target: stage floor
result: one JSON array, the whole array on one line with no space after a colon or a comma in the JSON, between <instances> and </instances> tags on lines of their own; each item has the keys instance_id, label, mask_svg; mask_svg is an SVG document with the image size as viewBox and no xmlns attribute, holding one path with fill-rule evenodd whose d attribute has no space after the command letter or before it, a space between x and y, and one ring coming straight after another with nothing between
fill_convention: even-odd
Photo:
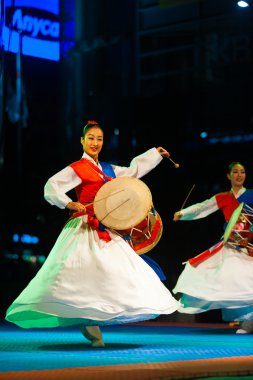
<instances>
[{"instance_id":1,"label":"stage floor","mask_svg":"<svg viewBox=\"0 0 253 380\"><path fill-rule=\"evenodd\" d=\"M235 334L236 327L225 324L189 324L149 322L127 325L102 327L106 348L92 348L89 343L81 334L78 327L51 329L37 329L25 330L2 320L0 330L0 380L35 380L39 379L48 380L77 380L81 379L90 380L114 379L119 380L139 380L148 379L152 380L179 379L217 379L236 379L240 378L253 379L253 335L241 335Z\"/></svg>"}]
</instances>

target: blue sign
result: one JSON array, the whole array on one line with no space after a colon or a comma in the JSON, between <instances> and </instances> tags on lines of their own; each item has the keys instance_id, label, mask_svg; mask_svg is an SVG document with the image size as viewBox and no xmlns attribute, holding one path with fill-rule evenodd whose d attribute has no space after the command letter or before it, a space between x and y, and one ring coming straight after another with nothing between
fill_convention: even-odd
<instances>
[{"instance_id":1,"label":"blue sign","mask_svg":"<svg viewBox=\"0 0 253 380\"><path fill-rule=\"evenodd\" d=\"M9 0L5 0L5 23L3 33L4 50L15 53L20 52L25 55L57 61L60 59L60 33L59 10L59 0L21 0L17 1Z\"/></svg>"}]
</instances>

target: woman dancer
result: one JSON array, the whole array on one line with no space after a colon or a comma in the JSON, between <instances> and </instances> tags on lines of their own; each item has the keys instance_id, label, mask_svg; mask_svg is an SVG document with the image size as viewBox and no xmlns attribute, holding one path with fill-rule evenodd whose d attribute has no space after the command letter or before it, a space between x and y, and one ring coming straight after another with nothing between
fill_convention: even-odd
<instances>
[{"instance_id":1,"label":"woman dancer","mask_svg":"<svg viewBox=\"0 0 253 380\"><path fill-rule=\"evenodd\" d=\"M96 218L92 205L86 208L85 205L92 203L98 191L105 182L115 177L120 177L124 176L140 178L149 172L161 162L163 156L169 156L168 152L161 147L153 148L133 159L129 167L122 167L100 162L98 158L104 142L104 134L101 126L95 121L89 121L84 128L81 142L84 152L81 160L74 162L50 178L45 186L45 199L51 204L63 209L68 208L73 214L64 227L41 269L28 285L7 310L6 320L14 323L24 328L32 328L80 325L82 333L91 343L93 347L104 347L104 342L99 326L139 321L155 318L161 314L169 314L178 309L179 303L171 294L154 271L145 261L141 259L124 239L104 227ZM78 200L72 200L67 194L71 189L75 189Z\"/></svg>"},{"instance_id":2,"label":"woman dancer","mask_svg":"<svg viewBox=\"0 0 253 380\"><path fill-rule=\"evenodd\" d=\"M174 294L181 293L180 301L183 305L178 311L182 313L187 313L191 314L200 313L213 309L221 309L223 320L241 322L241 326L236 332L241 334L246 333L253 333L253 256L251 250L244 247L227 244L223 244L223 238L219 242L203 253L188 261L173 290ZM227 177L231 183L231 190L221 193L215 195L209 199L176 212L174 215L174 221L182 220L187 221L203 218L218 210L222 211L226 222L225 228L235 209L243 202L243 209L248 213L253 216L253 190L247 190L243 185L246 177L245 168L240 162L232 162L228 167Z\"/></svg>"}]
</instances>

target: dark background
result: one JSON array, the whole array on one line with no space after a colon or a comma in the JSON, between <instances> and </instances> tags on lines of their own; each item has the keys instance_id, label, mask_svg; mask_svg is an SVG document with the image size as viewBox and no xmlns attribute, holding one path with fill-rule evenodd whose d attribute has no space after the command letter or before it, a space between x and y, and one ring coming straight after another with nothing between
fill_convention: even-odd
<instances>
[{"instance_id":1,"label":"dark background","mask_svg":"<svg viewBox=\"0 0 253 380\"><path fill-rule=\"evenodd\" d=\"M81 156L80 134L88 119L99 120L105 131L105 145L99 159L124 166L129 164L133 157L154 146L162 146L170 152L172 159L180 164L178 170L166 159L154 170L142 179L150 188L154 204L163 221L163 235L158 245L148 254L162 266L168 278L165 283L171 291L183 267L182 262L206 249L222 236L223 216L217 213L199 221L173 223L173 213L180 209L193 185L194 189L185 206L201 201L229 188L226 172L229 162L238 160L245 164L247 171L246 187L252 187L252 162L253 121L252 100L253 76L253 5L242 10L234 0L135 0L77 0L72 2L60 0L61 38L61 59L58 63L22 55L22 75L28 112L26 127L22 122L14 123L10 121L7 104L7 87L9 82L15 82L15 54L1 52L1 85L3 90L0 150L1 187L0 252L0 313L3 318L6 309L37 271L52 247L68 215L66 211L49 205L43 198L43 187L50 176ZM35 245L12 241L14 234L37 236L40 242ZM220 312L210 312L192 318L203 321L207 320L220 321ZM174 314L169 319L191 318ZM202 131L209 133L205 139L200 137Z\"/></svg>"}]
</instances>

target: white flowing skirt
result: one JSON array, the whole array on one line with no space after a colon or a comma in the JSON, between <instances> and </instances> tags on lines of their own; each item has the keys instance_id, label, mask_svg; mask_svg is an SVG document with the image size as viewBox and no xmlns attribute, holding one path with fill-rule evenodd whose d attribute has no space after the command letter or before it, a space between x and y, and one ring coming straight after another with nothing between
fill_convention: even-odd
<instances>
[{"instance_id":1,"label":"white flowing skirt","mask_svg":"<svg viewBox=\"0 0 253 380\"><path fill-rule=\"evenodd\" d=\"M112 240L108 242L99 239L97 232L93 230L83 221L82 216L69 221L62 230L54 246L40 270L7 310L6 319L24 328L31 328L65 326L80 324L93 325L114 324L132 322L154 318L161 314L171 314L179 308L180 304L160 280L156 273L141 259L121 237L111 233Z\"/></svg>"},{"instance_id":2,"label":"white flowing skirt","mask_svg":"<svg viewBox=\"0 0 253 380\"><path fill-rule=\"evenodd\" d=\"M228 321L235 320L248 320L253 319L253 257L248 256L243 250L240 251L225 245L215 254L195 267L188 263L187 264L179 277L176 285L173 290L173 294L182 293L181 302L183 306L178 309L178 312L192 314L204 312L213 309L222 309L223 319Z\"/></svg>"}]
</instances>

